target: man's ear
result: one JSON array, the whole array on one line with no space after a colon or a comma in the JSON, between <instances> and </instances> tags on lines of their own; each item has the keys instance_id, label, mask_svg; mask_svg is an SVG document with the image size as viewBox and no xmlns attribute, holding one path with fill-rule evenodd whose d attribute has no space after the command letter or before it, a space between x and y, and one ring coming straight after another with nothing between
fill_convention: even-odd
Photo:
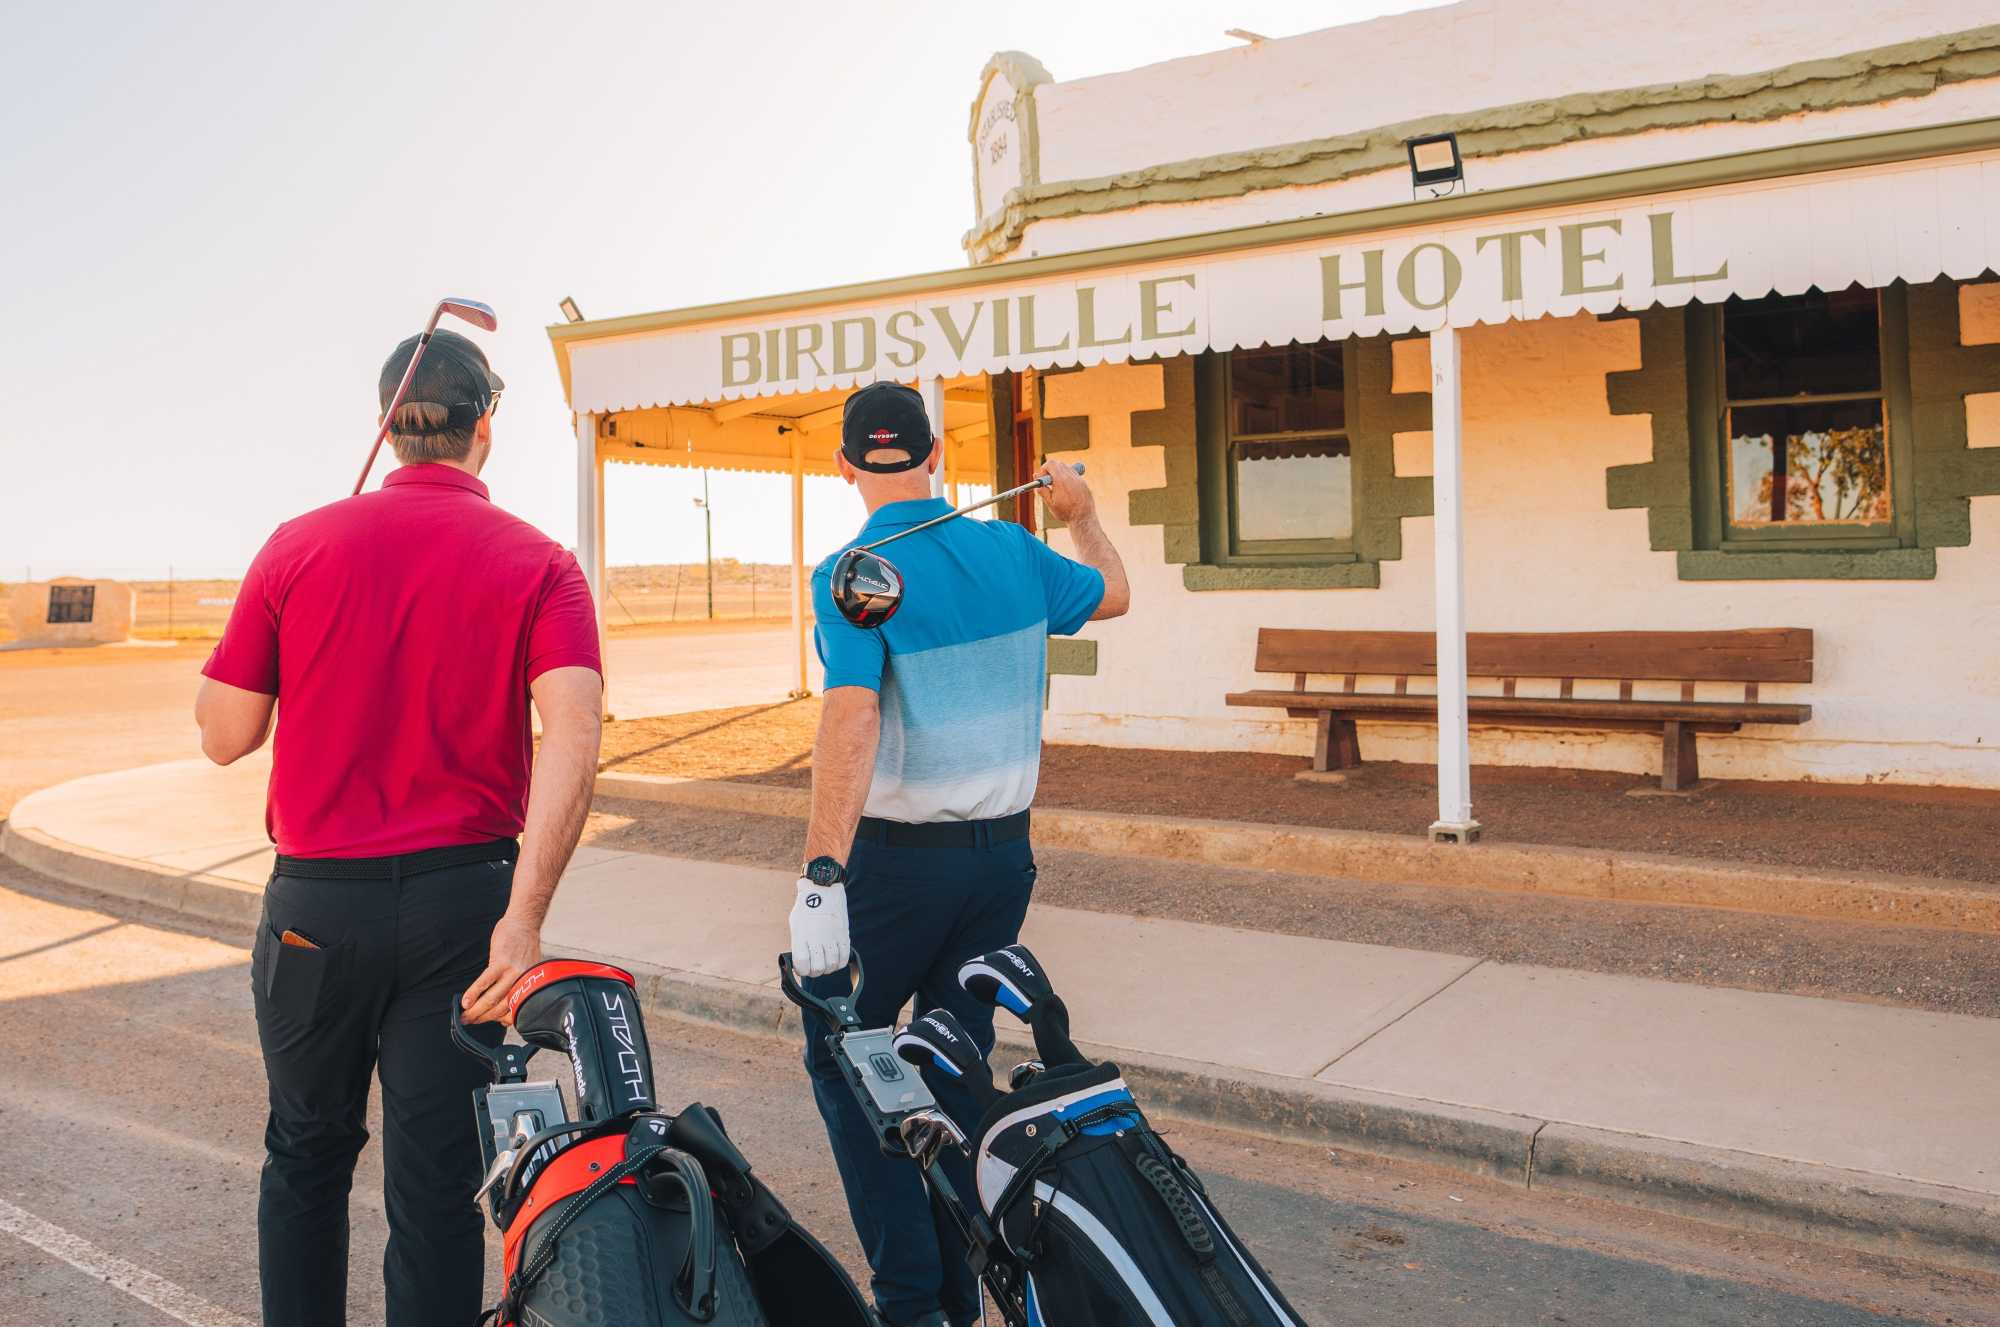
<instances>
[{"instance_id":1,"label":"man's ear","mask_svg":"<svg viewBox=\"0 0 2000 1327\"><path fill-rule=\"evenodd\" d=\"M926 474L936 474L942 461L945 444L945 439L934 437L931 451L926 464Z\"/></svg>"},{"instance_id":2,"label":"man's ear","mask_svg":"<svg viewBox=\"0 0 2000 1327\"><path fill-rule=\"evenodd\" d=\"M856 468L850 462L842 449L836 448L833 454L837 470L841 478L850 485L854 485L857 481L858 475Z\"/></svg>"}]
</instances>

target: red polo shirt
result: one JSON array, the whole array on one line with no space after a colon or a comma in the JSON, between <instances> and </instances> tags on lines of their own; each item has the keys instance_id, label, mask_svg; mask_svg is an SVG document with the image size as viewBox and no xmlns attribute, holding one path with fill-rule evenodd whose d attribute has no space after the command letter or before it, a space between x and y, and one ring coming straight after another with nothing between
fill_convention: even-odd
<instances>
[{"instance_id":1,"label":"red polo shirt","mask_svg":"<svg viewBox=\"0 0 2000 1327\"><path fill-rule=\"evenodd\" d=\"M515 836L523 829L532 757L529 684L545 670L576 665L602 671L593 601L575 557L535 528L492 505L481 481L453 467L425 463L394 470L380 490L333 503L281 525L253 561L205 675L232 686L279 697L266 825L281 854L305 857L371 857Z\"/></svg>"}]
</instances>

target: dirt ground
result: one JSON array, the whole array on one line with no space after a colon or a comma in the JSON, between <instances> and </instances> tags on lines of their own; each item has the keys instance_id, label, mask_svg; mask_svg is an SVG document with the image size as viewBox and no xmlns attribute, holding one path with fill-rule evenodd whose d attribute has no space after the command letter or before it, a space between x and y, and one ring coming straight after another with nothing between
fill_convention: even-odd
<instances>
[{"instance_id":1,"label":"dirt ground","mask_svg":"<svg viewBox=\"0 0 2000 1327\"><path fill-rule=\"evenodd\" d=\"M1696 984L1859 1000L1945 1012L2000 1016L2000 936L1698 908L1329 879L1276 872L1045 849L1038 851L1037 902L1098 912L1177 919L1320 938L1468 955L1497 961L1629 975ZM584 838L595 846L795 871L803 847L804 823L797 819L717 812L625 799L598 798Z\"/></svg>"},{"instance_id":2,"label":"dirt ground","mask_svg":"<svg viewBox=\"0 0 2000 1327\"><path fill-rule=\"evenodd\" d=\"M1736 860L1783 867L1925 877L2000 887L2000 837L1991 832L2000 814L2000 793L1977 790L1719 781L1688 798L1629 797L1626 791L1653 782L1643 776L1538 768L1478 767L1473 776L1475 811L1490 841L1562 845ZM1052 745L1045 748L1037 805L1420 834L1435 817L1435 770L1428 765L1366 764L1343 785L1300 784L1291 776L1309 764L1303 757ZM617 722L606 728L604 769L806 786L819 704L812 700Z\"/></svg>"}]
</instances>

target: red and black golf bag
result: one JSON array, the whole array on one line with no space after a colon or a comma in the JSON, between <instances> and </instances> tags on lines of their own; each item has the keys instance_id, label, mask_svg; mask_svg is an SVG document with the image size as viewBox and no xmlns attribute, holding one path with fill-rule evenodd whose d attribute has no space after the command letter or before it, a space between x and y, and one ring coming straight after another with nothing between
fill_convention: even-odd
<instances>
[{"instance_id":1,"label":"red and black golf bag","mask_svg":"<svg viewBox=\"0 0 2000 1327\"><path fill-rule=\"evenodd\" d=\"M504 1298L486 1317L498 1327L805 1327L877 1327L859 1291L827 1250L797 1225L725 1134L718 1113L697 1103L674 1115L658 1109L652 1063L631 975L607 964L565 960L545 962L523 976L508 996L511 1019L525 1041L490 1048L466 1034L453 1002L453 1040L491 1066L495 1082L475 1092L475 1114L487 1170L480 1196L503 1235ZM527 1061L544 1047L568 1056L574 1120L555 1081L527 1082Z\"/></svg>"}]
</instances>

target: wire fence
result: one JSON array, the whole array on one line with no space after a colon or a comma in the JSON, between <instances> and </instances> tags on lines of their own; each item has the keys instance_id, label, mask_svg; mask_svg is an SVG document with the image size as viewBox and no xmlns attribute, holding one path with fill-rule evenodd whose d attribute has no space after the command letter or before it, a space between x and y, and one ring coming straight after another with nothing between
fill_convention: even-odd
<instances>
[{"instance_id":1,"label":"wire fence","mask_svg":"<svg viewBox=\"0 0 2000 1327\"><path fill-rule=\"evenodd\" d=\"M613 628L717 620L785 619L790 613L791 575L787 564L742 563L736 559L715 559L712 597L709 567L704 563L608 567L604 610L606 625ZM219 637L235 602L241 575L217 574L215 568L199 568L194 575L172 566L95 569L88 575L71 576L69 568L23 565L0 579L0 644L18 636L12 604L16 585L71 579L119 582L135 595L134 637L155 640L205 640Z\"/></svg>"}]
</instances>

